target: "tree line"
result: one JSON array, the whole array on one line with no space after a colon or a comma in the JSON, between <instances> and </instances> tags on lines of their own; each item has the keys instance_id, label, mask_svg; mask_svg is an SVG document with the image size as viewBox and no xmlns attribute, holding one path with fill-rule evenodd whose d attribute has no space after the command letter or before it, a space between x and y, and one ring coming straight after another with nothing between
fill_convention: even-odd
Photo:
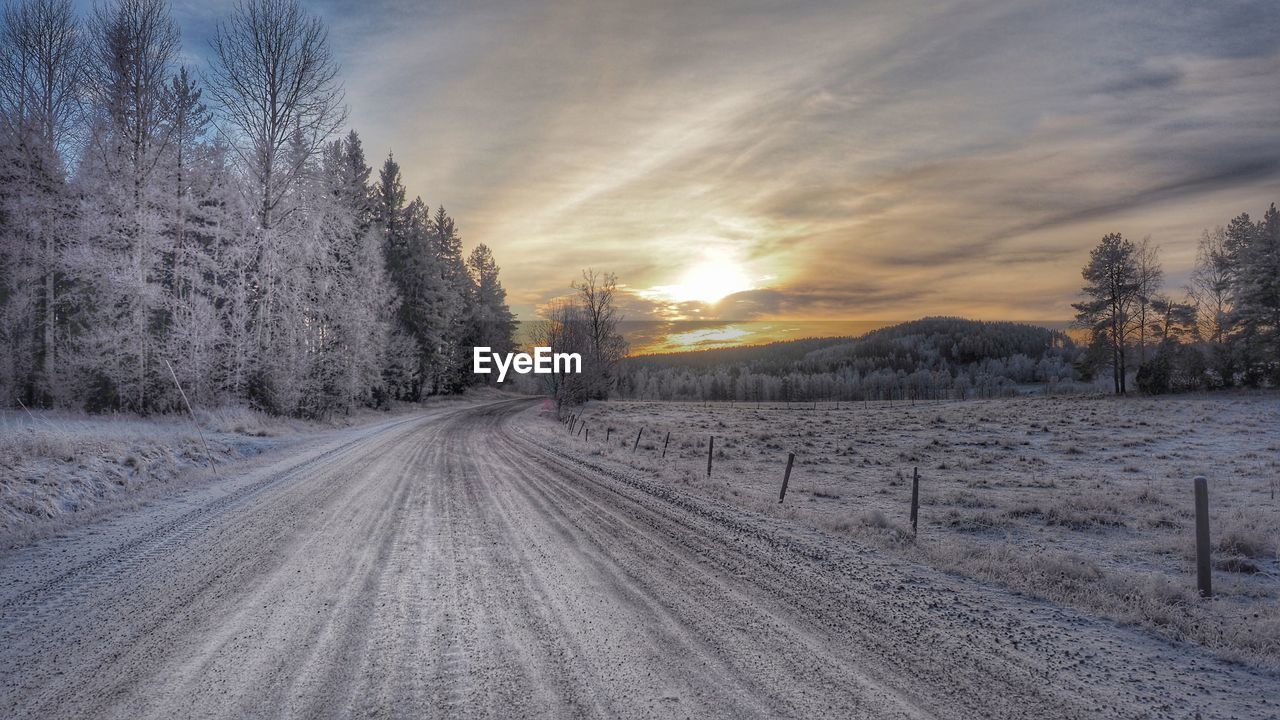
<instances>
[{"instance_id":1,"label":"tree line","mask_svg":"<svg viewBox=\"0 0 1280 720\"><path fill-rule=\"evenodd\" d=\"M481 344L509 351L515 326L492 253L482 244L465 257L458 228L442 206L433 211L419 198L408 200L398 164L389 154L375 179L357 132L340 133L347 117L339 71L324 24L293 0L243 0L216 26L209 68L180 66L180 34L165 0L111 0L78 18L69 0L19 0L6 6L0 28L0 343L0 403L146 412L170 410L178 404L177 382L196 403L248 402L277 413L319 415L382 402L460 391L471 383L468 346Z\"/></svg>"},{"instance_id":2,"label":"tree line","mask_svg":"<svg viewBox=\"0 0 1280 720\"><path fill-rule=\"evenodd\" d=\"M1257 222L1244 212L1223 226L1205 230L1199 240L1196 263L1189 282L1177 299L1162 290L1164 275L1157 248L1148 238L1136 243L1117 233L1107 234L1093 250L1083 271L1083 301L1074 304L1077 325L1089 331L1090 345L1080 366L1083 373L1109 372L1116 394L1128 392L1130 370L1140 391L1156 393L1241 386L1280 386L1280 212L1273 203Z\"/></svg>"},{"instance_id":3,"label":"tree line","mask_svg":"<svg viewBox=\"0 0 1280 720\"><path fill-rule=\"evenodd\" d=\"M883 328L857 338L804 339L745 348L732 348L628 358L622 367L616 393L621 397L646 400L772 402L957 399L1012 395L1022 386L1034 384L1055 391L1072 391L1079 350L1065 333L1021 323L976 321L950 317L931 317Z\"/></svg>"}]
</instances>

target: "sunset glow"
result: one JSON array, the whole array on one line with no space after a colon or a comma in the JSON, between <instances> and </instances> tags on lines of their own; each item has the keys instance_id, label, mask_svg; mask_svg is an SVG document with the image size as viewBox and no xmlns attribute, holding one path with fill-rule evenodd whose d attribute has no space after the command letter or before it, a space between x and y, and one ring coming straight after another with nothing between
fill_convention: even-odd
<instances>
[{"instance_id":1,"label":"sunset glow","mask_svg":"<svg viewBox=\"0 0 1280 720\"><path fill-rule=\"evenodd\" d=\"M674 284L660 285L638 293L644 297L678 303L695 302L714 305L729 295L754 289L753 281L742 267L729 256L721 255L709 257L686 270Z\"/></svg>"},{"instance_id":2,"label":"sunset glow","mask_svg":"<svg viewBox=\"0 0 1280 720\"><path fill-rule=\"evenodd\" d=\"M1244 211L1258 212L1280 196L1280 160L1274 119L1280 111L1280 57L1272 30L1280 21L1280 4L1255 2L1232 10L1212 4L1184 10L1130 3L934 1L909 9L892 2L758 4L653 2L603 6L584 14L576 3L539 0L486 5L486 12L468 12L469 4L401 4L392 16L327 6L347 82L352 123L372 149L394 148L410 193L457 216L464 244L492 247L514 310L528 320L589 267L616 273L625 290L619 300L630 320L881 320L943 314L990 319L1068 321L1088 250L1108 231L1154 238L1173 286L1186 282L1200 233ZM396 47L391 60L367 47Z\"/></svg>"}]
</instances>

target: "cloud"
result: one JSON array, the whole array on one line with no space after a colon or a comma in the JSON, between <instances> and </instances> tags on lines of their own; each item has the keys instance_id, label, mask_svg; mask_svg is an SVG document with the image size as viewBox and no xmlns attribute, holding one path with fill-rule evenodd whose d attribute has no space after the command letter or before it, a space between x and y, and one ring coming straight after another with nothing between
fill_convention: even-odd
<instances>
[{"instance_id":1,"label":"cloud","mask_svg":"<svg viewBox=\"0 0 1280 720\"><path fill-rule=\"evenodd\" d=\"M1171 278L1186 270L1199 230L1280 198L1280 42L1280 4L1263 0L1217 3L1182 0L1100 4L959 0L914 3L807 0L775 4L725 0L579 3L567 0L340 3L332 0L309 5L327 18L344 67L352 118L374 160L393 147L412 193L455 214L466 241L493 247L511 300L523 315L565 290L582 266L612 269L632 291L670 284L710 249L736 256L758 287L712 305L661 305L627 293L628 313L639 318L906 318L930 313L1045 320L1068 315L1087 251L1105 231L1117 231L1162 242ZM198 37L219 12L184 3Z\"/></svg>"}]
</instances>

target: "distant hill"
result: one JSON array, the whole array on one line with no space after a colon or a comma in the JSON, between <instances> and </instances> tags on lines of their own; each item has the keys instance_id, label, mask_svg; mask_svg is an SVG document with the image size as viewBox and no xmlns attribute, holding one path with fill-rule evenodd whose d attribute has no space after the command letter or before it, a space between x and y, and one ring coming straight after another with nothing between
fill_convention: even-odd
<instances>
[{"instance_id":1,"label":"distant hill","mask_svg":"<svg viewBox=\"0 0 1280 720\"><path fill-rule=\"evenodd\" d=\"M886 368L912 370L922 367L936 368L943 363L953 366L963 366L988 360L1009 359L1020 355L1038 361L1049 355L1060 355L1063 350L1072 351L1075 345L1065 333L1026 323L982 321L951 317L928 317L881 329L845 343L814 350L806 355L803 363L816 369L832 369L847 365L868 369Z\"/></svg>"},{"instance_id":2,"label":"distant hill","mask_svg":"<svg viewBox=\"0 0 1280 720\"><path fill-rule=\"evenodd\" d=\"M952 317L929 317L880 329L856 338L818 338L771 343L766 345L633 357L624 362L621 395L657 399L775 400L931 396L943 393L952 396L1010 394L1018 386L1033 383L1060 384L1074 381L1073 365L1080 351L1064 332L1024 323L981 321Z\"/></svg>"},{"instance_id":3,"label":"distant hill","mask_svg":"<svg viewBox=\"0 0 1280 720\"><path fill-rule=\"evenodd\" d=\"M643 355L629 358L625 361L629 367L674 368L711 368L729 365L747 365L758 371L764 371L768 368L785 369L792 363L798 362L814 352L848 343L853 339L846 337L827 337L779 341L766 344L681 352Z\"/></svg>"}]
</instances>

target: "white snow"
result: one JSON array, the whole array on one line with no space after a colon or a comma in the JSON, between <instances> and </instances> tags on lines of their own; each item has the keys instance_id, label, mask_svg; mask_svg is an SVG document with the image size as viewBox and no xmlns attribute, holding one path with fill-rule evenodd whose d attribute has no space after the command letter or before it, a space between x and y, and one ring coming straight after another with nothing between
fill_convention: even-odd
<instances>
[{"instance_id":1,"label":"white snow","mask_svg":"<svg viewBox=\"0 0 1280 720\"><path fill-rule=\"evenodd\" d=\"M1172 640L1192 639L1224 657L1264 668L1280 669L1280 501L1271 496L1280 472L1280 393L1258 392L1155 398L1033 397L961 402L780 405L613 402L591 404L579 411L590 431L589 442L543 415L526 423L543 441L693 492L860 540L904 557L1147 628ZM1209 478L1216 599L1202 602L1195 591L1192 479L1199 474ZM920 537L913 541L908 520L912 470L918 466L921 477ZM778 495L788 451L797 453L786 502L779 506ZM716 436L713 475L706 478L707 437ZM659 457L666 432L672 435L665 460ZM636 431L645 429L638 451L631 453Z\"/></svg>"}]
</instances>

